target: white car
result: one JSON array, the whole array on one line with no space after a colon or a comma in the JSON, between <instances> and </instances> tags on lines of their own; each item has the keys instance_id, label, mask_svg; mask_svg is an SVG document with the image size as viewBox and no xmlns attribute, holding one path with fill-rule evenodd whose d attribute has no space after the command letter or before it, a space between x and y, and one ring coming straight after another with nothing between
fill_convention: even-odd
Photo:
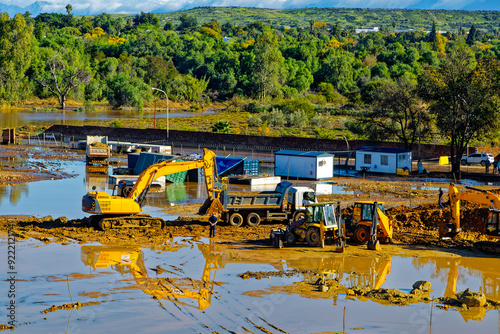
<instances>
[{"instance_id":1,"label":"white car","mask_svg":"<svg viewBox=\"0 0 500 334\"><path fill-rule=\"evenodd\" d=\"M468 156L462 157L461 161L461 165L466 165L475 164L473 163L481 164L481 166L485 166L486 165L486 161L489 161L491 165L492 164L494 163L494 158L492 154L486 153L473 153Z\"/></svg>"}]
</instances>

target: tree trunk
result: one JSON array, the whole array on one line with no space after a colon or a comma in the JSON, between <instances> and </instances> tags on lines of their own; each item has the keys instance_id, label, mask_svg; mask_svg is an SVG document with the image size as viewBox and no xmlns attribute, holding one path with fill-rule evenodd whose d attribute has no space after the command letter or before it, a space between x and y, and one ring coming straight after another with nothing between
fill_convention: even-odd
<instances>
[{"instance_id":1,"label":"tree trunk","mask_svg":"<svg viewBox=\"0 0 500 334\"><path fill-rule=\"evenodd\" d=\"M66 102L66 96L62 95L61 94L60 102L62 111L63 110L65 110Z\"/></svg>"}]
</instances>

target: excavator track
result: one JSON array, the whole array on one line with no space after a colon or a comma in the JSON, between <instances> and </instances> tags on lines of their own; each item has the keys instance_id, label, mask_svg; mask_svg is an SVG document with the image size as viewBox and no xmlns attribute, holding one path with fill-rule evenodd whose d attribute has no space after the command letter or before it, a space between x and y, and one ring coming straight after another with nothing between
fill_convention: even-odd
<instances>
[{"instance_id":1,"label":"excavator track","mask_svg":"<svg viewBox=\"0 0 500 334\"><path fill-rule=\"evenodd\" d=\"M478 250L486 253L495 254L500 254L500 242L490 241L480 241L474 243L473 247Z\"/></svg>"},{"instance_id":2,"label":"excavator track","mask_svg":"<svg viewBox=\"0 0 500 334\"><path fill-rule=\"evenodd\" d=\"M150 215L144 214L140 215L126 216L117 216L99 215L91 216L89 219L89 225L93 227L104 231L109 229L130 228L147 228L162 229L165 225L164 219L151 217Z\"/></svg>"}]
</instances>

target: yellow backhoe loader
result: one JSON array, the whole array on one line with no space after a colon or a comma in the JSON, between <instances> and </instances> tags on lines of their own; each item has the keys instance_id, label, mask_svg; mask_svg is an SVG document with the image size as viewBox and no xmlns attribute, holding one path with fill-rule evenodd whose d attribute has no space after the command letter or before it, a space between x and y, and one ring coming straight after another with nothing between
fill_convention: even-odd
<instances>
[{"instance_id":1,"label":"yellow backhoe loader","mask_svg":"<svg viewBox=\"0 0 500 334\"><path fill-rule=\"evenodd\" d=\"M133 187L129 188L124 184L119 188L119 195L110 195L105 192L90 191L82 198L82 210L95 216L90 217L90 225L95 226L103 230L111 228L126 227L145 227L162 228L166 222L159 218L154 218L148 215L139 215L142 211L142 205L145 200L152 182L162 176L192 169L203 168L204 172L208 195L209 207L217 208L220 204L218 199L220 192L214 188L216 168L215 163L215 153L205 148L202 159L187 161L165 161L154 164L145 169L139 176Z\"/></svg>"},{"instance_id":2,"label":"yellow backhoe loader","mask_svg":"<svg viewBox=\"0 0 500 334\"><path fill-rule=\"evenodd\" d=\"M352 237L355 242L359 244L364 244L371 239L371 242L376 242L377 240L382 243L387 243L391 241L393 236L393 225L391 220L385 215L384 204L383 202L371 201L358 201L354 203L353 213L344 217L346 226L345 233L347 237Z\"/></svg>"}]
</instances>

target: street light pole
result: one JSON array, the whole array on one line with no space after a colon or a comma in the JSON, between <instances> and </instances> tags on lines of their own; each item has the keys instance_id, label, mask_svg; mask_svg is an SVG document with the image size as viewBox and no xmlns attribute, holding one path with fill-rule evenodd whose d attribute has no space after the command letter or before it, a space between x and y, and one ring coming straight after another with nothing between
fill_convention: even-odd
<instances>
[{"instance_id":1,"label":"street light pole","mask_svg":"<svg viewBox=\"0 0 500 334\"><path fill-rule=\"evenodd\" d=\"M160 89L152 87L153 88L151 88L154 92L155 90L161 92L166 95L165 96L167 101L167 140L169 137L169 100L167 95L166 92Z\"/></svg>"}]
</instances>

